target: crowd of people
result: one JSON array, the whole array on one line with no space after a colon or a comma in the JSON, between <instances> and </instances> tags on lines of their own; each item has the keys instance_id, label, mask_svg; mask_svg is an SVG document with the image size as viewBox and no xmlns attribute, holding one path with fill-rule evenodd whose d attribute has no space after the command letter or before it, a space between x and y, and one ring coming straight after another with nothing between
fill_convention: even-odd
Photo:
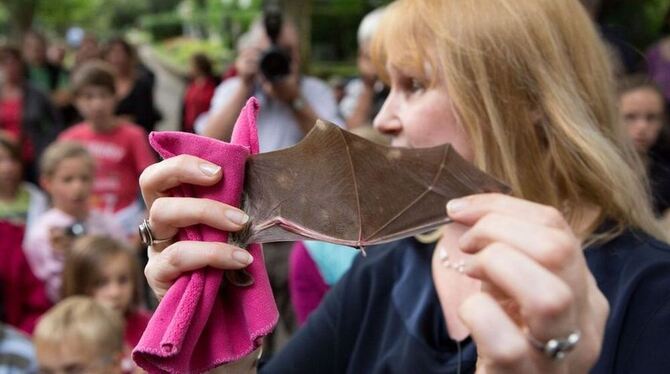
<instances>
[{"instance_id":1,"label":"crowd of people","mask_svg":"<svg viewBox=\"0 0 670 374\"><path fill-rule=\"evenodd\" d=\"M598 1L502 0L480 2L399 0L364 17L358 31L358 77L326 81L303 73L299 29L285 16L274 30L260 17L238 41L236 59L219 75L208 57L197 53L190 58L189 81L184 93L181 130L229 142L239 112L251 95L261 102L257 122L261 153L295 146L320 118L385 145L419 148L450 142L462 157L511 186L512 196L489 194L451 201L445 208L454 223L428 235L369 249L366 258L352 249L322 242L267 243L263 256L281 317L274 333L265 338L261 372L589 372L661 372L670 362L661 351L670 322L670 246L670 131L666 122L670 93L670 40L664 39L649 47L644 63L626 69L625 53L599 33L593 18L598 12ZM23 36L21 48L9 45L0 47L0 256L0 372L79 372L122 373L142 372L130 358L157 304L179 274L204 266L234 270L250 264L231 260L235 247L215 242L217 256L168 250L175 238L144 249L137 227L146 219L157 238L184 225L229 220L212 214L232 208L217 202L180 198L172 199L175 216L168 222L152 220L151 207L180 182L206 186L223 177L220 172L200 173L202 160L187 158L159 162L147 139L162 117L154 104L155 76L140 60L134 46L120 37L100 43L92 33L84 36L76 50L70 51L33 30ZM221 370L237 370L233 362Z\"/></svg>"}]
</instances>

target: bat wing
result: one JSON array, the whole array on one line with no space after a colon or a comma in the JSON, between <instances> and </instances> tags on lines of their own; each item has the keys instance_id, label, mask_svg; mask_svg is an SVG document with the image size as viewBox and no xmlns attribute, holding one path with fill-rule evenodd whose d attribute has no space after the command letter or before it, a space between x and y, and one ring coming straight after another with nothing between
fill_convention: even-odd
<instances>
[{"instance_id":1,"label":"bat wing","mask_svg":"<svg viewBox=\"0 0 670 374\"><path fill-rule=\"evenodd\" d=\"M239 243L255 243L312 239L356 247L383 243L425 232L449 222L444 205L451 199L482 192L510 192L505 185L479 170L459 156L449 144L425 149L412 149L388 147L371 142L332 125L319 121L306 137L294 147L278 151L254 155L247 159L243 201L243 209L252 217L247 227L235 241Z\"/></svg>"}]
</instances>

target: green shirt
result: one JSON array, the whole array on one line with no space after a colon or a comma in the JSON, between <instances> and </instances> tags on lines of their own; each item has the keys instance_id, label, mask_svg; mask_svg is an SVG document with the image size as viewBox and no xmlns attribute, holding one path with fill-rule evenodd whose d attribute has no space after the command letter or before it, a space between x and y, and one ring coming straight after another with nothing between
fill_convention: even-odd
<instances>
[{"instance_id":1,"label":"green shirt","mask_svg":"<svg viewBox=\"0 0 670 374\"><path fill-rule=\"evenodd\" d=\"M12 201L0 201L0 220L7 220L14 223L22 224L26 224L28 212L30 204L30 195L28 190L24 185L20 185L16 198Z\"/></svg>"}]
</instances>

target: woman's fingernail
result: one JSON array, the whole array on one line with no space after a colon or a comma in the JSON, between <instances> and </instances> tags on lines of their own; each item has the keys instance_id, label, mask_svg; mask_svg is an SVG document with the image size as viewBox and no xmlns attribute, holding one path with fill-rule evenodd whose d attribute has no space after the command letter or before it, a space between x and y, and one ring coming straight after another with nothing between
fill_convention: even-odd
<instances>
[{"instance_id":1,"label":"woman's fingernail","mask_svg":"<svg viewBox=\"0 0 670 374\"><path fill-rule=\"evenodd\" d=\"M201 170L205 175L209 176L213 176L217 174L221 169L221 167L220 166L208 163L201 163L199 166Z\"/></svg>"},{"instance_id":2,"label":"woman's fingernail","mask_svg":"<svg viewBox=\"0 0 670 374\"><path fill-rule=\"evenodd\" d=\"M234 223L239 225L243 225L247 223L249 220L249 216L243 212L238 210L228 209L225 213L228 219L229 219Z\"/></svg>"},{"instance_id":3,"label":"woman's fingernail","mask_svg":"<svg viewBox=\"0 0 670 374\"><path fill-rule=\"evenodd\" d=\"M249 264L253 261L253 257L247 252L243 250L235 250L232 255L233 259L240 263L244 265L248 265Z\"/></svg>"},{"instance_id":4,"label":"woman's fingernail","mask_svg":"<svg viewBox=\"0 0 670 374\"><path fill-rule=\"evenodd\" d=\"M467 205L467 201L464 199L451 199L447 204L447 212L449 215L457 213L463 210Z\"/></svg>"}]
</instances>

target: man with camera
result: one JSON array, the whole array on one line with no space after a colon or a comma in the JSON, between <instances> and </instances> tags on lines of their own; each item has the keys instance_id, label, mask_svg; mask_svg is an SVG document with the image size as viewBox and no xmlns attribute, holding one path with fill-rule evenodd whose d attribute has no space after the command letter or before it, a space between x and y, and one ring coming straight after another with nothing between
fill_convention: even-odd
<instances>
[{"instance_id":1,"label":"man with camera","mask_svg":"<svg viewBox=\"0 0 670 374\"><path fill-rule=\"evenodd\" d=\"M249 96L254 96L260 101L261 107L257 123L261 153L288 147L298 142L313 126L317 118L340 124L335 98L329 86L317 78L300 75L299 35L296 26L290 21L282 22L281 15L277 12L266 12L262 21L255 22L250 31L247 39L241 46L235 65L238 75L222 82L216 89L209 112L200 116L195 125L196 132L206 136L229 141L236 118Z\"/></svg>"}]
</instances>

